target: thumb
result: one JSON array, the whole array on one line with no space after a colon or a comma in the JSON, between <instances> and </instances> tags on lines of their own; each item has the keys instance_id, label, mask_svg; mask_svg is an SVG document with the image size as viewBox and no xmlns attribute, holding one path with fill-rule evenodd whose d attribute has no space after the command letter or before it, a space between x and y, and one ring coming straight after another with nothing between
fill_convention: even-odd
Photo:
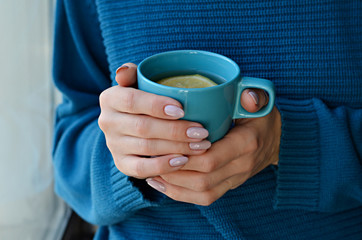
<instances>
[{"instance_id":1,"label":"thumb","mask_svg":"<svg viewBox=\"0 0 362 240\"><path fill-rule=\"evenodd\" d=\"M267 93L263 90L259 89L247 89L242 92L241 99L241 104L244 109L249 112L253 113L258 111L263 107L268 104L268 102L269 98Z\"/></svg>"},{"instance_id":2,"label":"thumb","mask_svg":"<svg viewBox=\"0 0 362 240\"><path fill-rule=\"evenodd\" d=\"M116 75L115 79L118 84L123 87L129 87L136 84L137 78L137 65L136 65L132 63L125 63L116 70Z\"/></svg>"}]
</instances>

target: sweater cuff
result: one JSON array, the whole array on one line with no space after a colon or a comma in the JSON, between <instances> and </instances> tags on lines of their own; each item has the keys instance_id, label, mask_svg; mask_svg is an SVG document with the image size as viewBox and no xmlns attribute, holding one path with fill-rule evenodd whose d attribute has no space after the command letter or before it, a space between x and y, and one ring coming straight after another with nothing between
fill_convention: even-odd
<instances>
[{"instance_id":1,"label":"sweater cuff","mask_svg":"<svg viewBox=\"0 0 362 240\"><path fill-rule=\"evenodd\" d=\"M276 105L281 115L282 123L282 132L280 142L280 149L277 175L277 183L275 207L279 209L288 209L293 208L309 210L317 210L319 203L319 191L320 183L319 162L320 156L319 127L318 118L312 100L297 100L277 99Z\"/></svg>"},{"instance_id":2,"label":"sweater cuff","mask_svg":"<svg viewBox=\"0 0 362 240\"><path fill-rule=\"evenodd\" d=\"M106 145L105 139L103 134L104 133L100 132L100 138L98 142L96 142L95 152L92 157L95 158L93 162L98 163L102 159L107 161L105 167L98 168L96 167L93 168L100 172L90 174L94 177L98 176L99 177L93 181L101 184L94 190L101 191L105 188L108 189L108 193L102 194L103 197L107 198L112 195L114 205L113 212L115 214L131 214L136 211L140 209L152 206L158 205L157 201L152 201L146 198L143 192L136 186L134 184L130 177L126 175L119 171L114 162L111 154ZM104 186L104 181L109 187ZM109 199L103 202L109 203Z\"/></svg>"},{"instance_id":3,"label":"sweater cuff","mask_svg":"<svg viewBox=\"0 0 362 240\"><path fill-rule=\"evenodd\" d=\"M129 176L125 175L118 170L116 166L112 162L111 173L111 182L113 194L113 197L119 207L125 212L134 212L140 209L153 206L157 206L159 203L151 201L146 199L144 195L137 186L134 185L134 183Z\"/></svg>"},{"instance_id":4,"label":"sweater cuff","mask_svg":"<svg viewBox=\"0 0 362 240\"><path fill-rule=\"evenodd\" d=\"M93 212L91 212L94 216L90 221L95 223L98 225L109 225L121 222L138 210L149 207L158 206L160 203L159 199L149 197L148 194L149 189L141 189L132 180L132 178L124 174L118 170L113 160L112 154L107 148L104 134L99 130L98 140L95 143L93 150L90 175L92 187L91 186L92 196Z\"/></svg>"}]
</instances>

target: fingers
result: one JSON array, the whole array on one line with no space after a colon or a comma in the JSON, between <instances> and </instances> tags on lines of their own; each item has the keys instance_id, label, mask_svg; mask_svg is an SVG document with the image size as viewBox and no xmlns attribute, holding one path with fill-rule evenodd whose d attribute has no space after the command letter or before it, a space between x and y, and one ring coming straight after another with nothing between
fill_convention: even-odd
<instances>
[{"instance_id":1,"label":"fingers","mask_svg":"<svg viewBox=\"0 0 362 240\"><path fill-rule=\"evenodd\" d=\"M145 92L132 88L128 88L116 86L105 90L100 96L100 102L101 108L109 107L119 112L134 114L143 114L159 118L168 119L175 119L182 118L184 115L181 104L177 101L171 98L166 97L153 94Z\"/></svg>"},{"instance_id":2,"label":"fingers","mask_svg":"<svg viewBox=\"0 0 362 240\"><path fill-rule=\"evenodd\" d=\"M132 63L126 63L119 67L116 71L116 75L115 79L118 84L123 87L128 87L132 86L136 83L137 79L137 65L136 65Z\"/></svg>"},{"instance_id":3,"label":"fingers","mask_svg":"<svg viewBox=\"0 0 362 240\"><path fill-rule=\"evenodd\" d=\"M228 134L229 137L223 139L217 142L206 152L199 156L189 156L189 161L178 171L162 174L161 176L147 179L147 183L152 187L173 199L179 201L192 203L206 206L211 204L227 192L228 190L236 188L242 184L255 173L254 170L258 163L255 160L254 152L257 146L253 146L253 141L246 139L236 138L236 134L239 136L250 135L244 132L244 134L239 131L238 134L234 131ZM246 149L240 152L231 151L237 148ZM243 142L247 142L244 147L242 144Z\"/></svg>"},{"instance_id":4,"label":"fingers","mask_svg":"<svg viewBox=\"0 0 362 240\"><path fill-rule=\"evenodd\" d=\"M137 178L142 179L152 176L156 176L163 173L168 173L177 170L188 161L187 157L181 155L177 155L173 154L174 155L168 155L151 158L134 156L130 155L126 155L114 160L115 164L119 171L120 171L126 175Z\"/></svg>"},{"instance_id":5,"label":"fingers","mask_svg":"<svg viewBox=\"0 0 362 240\"><path fill-rule=\"evenodd\" d=\"M194 171L188 171L180 170L161 175L161 176L146 179L147 183L153 188L163 193L173 199L179 201L197 204L198 205L208 206L225 194L229 190L234 189L244 183L247 179L251 177L251 171L253 163L252 158L250 158L243 161L239 161L235 160L214 172L209 173L205 173Z\"/></svg>"},{"instance_id":6,"label":"fingers","mask_svg":"<svg viewBox=\"0 0 362 240\"><path fill-rule=\"evenodd\" d=\"M182 118L184 115L181 104L177 101L173 99L148 93L132 88L127 88L136 84L137 78L137 65L130 63L126 63L117 69L115 78L120 87L115 87L110 91L101 94L100 102L113 103L111 106L116 110L133 114L144 114L156 117L170 119L175 119Z\"/></svg>"},{"instance_id":7,"label":"fingers","mask_svg":"<svg viewBox=\"0 0 362 240\"><path fill-rule=\"evenodd\" d=\"M181 169L208 173L216 170L231 162L233 160L246 155L255 151L258 147L258 142L254 134L252 133L253 129L235 127L222 139L214 143L210 149L206 153L196 157L190 156L190 161Z\"/></svg>"},{"instance_id":8,"label":"fingers","mask_svg":"<svg viewBox=\"0 0 362 240\"><path fill-rule=\"evenodd\" d=\"M239 185L245 181L250 175L249 167L249 163L245 161L245 165L241 163L243 162L233 161L232 162L217 170L209 173L205 173L194 171L187 171L181 170L173 173L161 175L162 179L169 183L169 184L189 189L198 192L204 192L209 190L217 186L222 182L232 177L237 175L239 176L238 183ZM236 187L235 185L231 185L232 188Z\"/></svg>"},{"instance_id":9,"label":"fingers","mask_svg":"<svg viewBox=\"0 0 362 240\"><path fill-rule=\"evenodd\" d=\"M194 148L191 143L183 142L179 142L169 141L161 139L147 139L128 136L122 136L119 141L123 143L116 146L109 146L113 149L117 149L115 153L119 152L119 154L128 155L154 156L166 155L170 153L185 155L199 155L205 152L211 145L210 141L205 140L197 143L198 147Z\"/></svg>"},{"instance_id":10,"label":"fingers","mask_svg":"<svg viewBox=\"0 0 362 240\"><path fill-rule=\"evenodd\" d=\"M156 177L154 178L150 178L146 180L149 185L153 188L163 193L174 200L184 202L191 203L204 206L208 206L210 205L222 196L229 190L232 188L233 182L232 184L233 179L229 179L222 182L215 187L207 191L202 192L198 192L178 186L172 185L168 183L160 177Z\"/></svg>"},{"instance_id":11,"label":"fingers","mask_svg":"<svg viewBox=\"0 0 362 240\"><path fill-rule=\"evenodd\" d=\"M268 104L268 95L264 90L258 89L247 89L245 90L244 90L241 96L241 104L244 109L249 112L255 112L259 111L262 107Z\"/></svg>"},{"instance_id":12,"label":"fingers","mask_svg":"<svg viewBox=\"0 0 362 240\"><path fill-rule=\"evenodd\" d=\"M204 139L208 136L208 131L202 127L202 125L198 123L181 120L175 121L154 118L144 115L137 115L118 113L101 114L98 121L100 127L106 135L106 137L111 137L112 134L118 136L130 136L148 139L160 139L184 142L198 142Z\"/></svg>"},{"instance_id":13,"label":"fingers","mask_svg":"<svg viewBox=\"0 0 362 240\"><path fill-rule=\"evenodd\" d=\"M137 78L137 65L130 63L126 63L117 69L115 78L120 87L111 88L113 92L107 91L101 94L100 101L105 103L111 102L113 103L112 107L116 110L133 114L144 114L156 117L170 119L175 119L182 118L184 115L181 104L177 101L173 99L145 92L132 88L127 88L135 85ZM118 96L118 98L114 98L114 96Z\"/></svg>"},{"instance_id":14,"label":"fingers","mask_svg":"<svg viewBox=\"0 0 362 240\"><path fill-rule=\"evenodd\" d=\"M242 184L248 179L272 163L278 158L279 150L280 126L279 119L273 115L277 113L274 109L272 114L267 117L252 119L248 121L236 122L236 126L222 139L214 143L212 147L206 152L198 156L189 156L189 161L177 171L167 173L146 180L150 186L175 200L185 202L206 206L211 204L222 196L230 189L234 189Z\"/></svg>"},{"instance_id":15,"label":"fingers","mask_svg":"<svg viewBox=\"0 0 362 240\"><path fill-rule=\"evenodd\" d=\"M164 174L178 170L188 162L188 158L184 155L196 155L204 153L212 144L206 140L194 143L182 142L169 141L162 139L147 139L121 135L122 136L113 135L107 136L106 134L107 146L111 151L115 164L119 170L126 175L138 178L145 178ZM143 156L156 156L154 157L141 157ZM175 154L169 155L170 152ZM192 145L193 143L196 147Z\"/></svg>"},{"instance_id":16,"label":"fingers","mask_svg":"<svg viewBox=\"0 0 362 240\"><path fill-rule=\"evenodd\" d=\"M136 81L137 66L131 63L128 63L121 66L117 71L116 76L116 80L119 85L106 89L100 96L100 101L101 113L98 120L99 126L105 134L107 146L112 154L115 163L118 169L126 175L138 178L143 178L168 173L181 168L189 159L183 155L196 155L204 153L211 145L210 141L203 140L208 136L208 132L198 123L194 123L186 121L173 121L184 116L181 104L174 99L145 92L132 88ZM143 156L157 156L155 157L141 157Z\"/></svg>"}]
</instances>

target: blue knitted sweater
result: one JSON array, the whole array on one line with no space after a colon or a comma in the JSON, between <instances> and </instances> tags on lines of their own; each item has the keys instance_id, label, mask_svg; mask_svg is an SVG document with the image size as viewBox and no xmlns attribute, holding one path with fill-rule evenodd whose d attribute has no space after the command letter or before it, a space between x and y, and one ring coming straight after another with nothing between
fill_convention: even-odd
<instances>
[{"instance_id":1,"label":"blue knitted sweater","mask_svg":"<svg viewBox=\"0 0 362 240\"><path fill-rule=\"evenodd\" d=\"M362 1L334 0L309 1L286 0L276 1L260 0L256 1L216 0L59 0L56 8L54 63L54 82L63 95L63 102L57 107L53 157L54 161L56 191L83 219L100 226L96 239L338 239L362 239ZM173 201L147 186L144 181L131 179L118 171L106 146L105 137L96 123L100 112L98 98L100 93L114 84L115 69L125 62L139 63L144 58L156 53L177 49L196 49L212 51L228 56L239 63L243 76L260 77L272 80L276 87L277 105L282 117L282 130L279 167L268 167L235 190L230 191L210 206L204 207Z\"/></svg>"}]
</instances>

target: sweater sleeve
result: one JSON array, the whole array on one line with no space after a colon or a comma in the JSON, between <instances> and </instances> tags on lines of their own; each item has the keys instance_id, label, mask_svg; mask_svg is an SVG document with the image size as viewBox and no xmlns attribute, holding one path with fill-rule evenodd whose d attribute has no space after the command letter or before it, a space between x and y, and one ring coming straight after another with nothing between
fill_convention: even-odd
<instances>
[{"instance_id":1,"label":"sweater sleeve","mask_svg":"<svg viewBox=\"0 0 362 240\"><path fill-rule=\"evenodd\" d=\"M344 106L330 108L319 99L299 100L277 99L277 105L282 117L282 132L280 148L280 157L278 170L276 202L275 206L280 209L293 208L300 208L313 211L330 212L343 210L362 205L362 112L361 103L357 103L355 108Z\"/></svg>"},{"instance_id":2,"label":"sweater sleeve","mask_svg":"<svg viewBox=\"0 0 362 240\"><path fill-rule=\"evenodd\" d=\"M56 113L53 154L53 162L55 174L55 190L83 219L98 225L115 224L139 209L156 204L145 198L139 187L125 175L118 171L113 162L112 157L106 145L104 136L98 126L97 121L100 112L99 101L99 95L102 91L111 86L106 57L97 19L96 12L93 7L91 1L74 1L58 0L56 10L53 74L55 84L62 94L64 100L57 108Z\"/></svg>"}]
</instances>

